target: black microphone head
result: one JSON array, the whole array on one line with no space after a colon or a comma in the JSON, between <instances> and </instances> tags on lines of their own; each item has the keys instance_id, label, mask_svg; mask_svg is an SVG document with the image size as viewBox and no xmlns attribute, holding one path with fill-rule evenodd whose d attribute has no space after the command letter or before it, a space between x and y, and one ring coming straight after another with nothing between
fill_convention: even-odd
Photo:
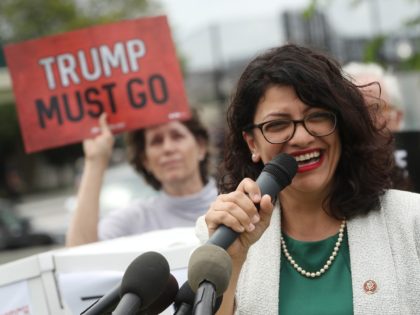
<instances>
[{"instance_id":1,"label":"black microphone head","mask_svg":"<svg viewBox=\"0 0 420 315\"><path fill-rule=\"evenodd\" d=\"M281 153L275 157L265 165L262 172L266 172L272 175L278 182L281 187L285 187L285 186L289 185L293 178L297 174L298 165L294 157L286 153Z\"/></svg>"},{"instance_id":2,"label":"black microphone head","mask_svg":"<svg viewBox=\"0 0 420 315\"><path fill-rule=\"evenodd\" d=\"M169 274L169 278L165 289L162 293L148 308L146 313L149 315L154 315L162 313L175 299L179 290L179 286L177 281L175 277L171 274Z\"/></svg>"},{"instance_id":3,"label":"black microphone head","mask_svg":"<svg viewBox=\"0 0 420 315\"><path fill-rule=\"evenodd\" d=\"M194 304L195 294L191 287L187 281L183 284L179 290L177 296L176 294L174 305L176 310L177 309L178 309L181 304L185 303L191 306Z\"/></svg>"},{"instance_id":4,"label":"black microphone head","mask_svg":"<svg viewBox=\"0 0 420 315\"><path fill-rule=\"evenodd\" d=\"M165 289L170 275L169 265L164 256L156 252L146 252L134 259L127 268L122 278L120 294L122 296L127 293L132 293L138 296L141 300L141 305L140 309L145 309L159 297Z\"/></svg>"},{"instance_id":5,"label":"black microphone head","mask_svg":"<svg viewBox=\"0 0 420 315\"><path fill-rule=\"evenodd\" d=\"M232 270L231 258L225 250L218 246L210 244L205 244L205 245L198 247L193 253L190 258L188 268L188 281L193 291L197 292L198 288L202 282L206 280L214 285L217 297L223 294L229 283Z\"/></svg>"}]
</instances>

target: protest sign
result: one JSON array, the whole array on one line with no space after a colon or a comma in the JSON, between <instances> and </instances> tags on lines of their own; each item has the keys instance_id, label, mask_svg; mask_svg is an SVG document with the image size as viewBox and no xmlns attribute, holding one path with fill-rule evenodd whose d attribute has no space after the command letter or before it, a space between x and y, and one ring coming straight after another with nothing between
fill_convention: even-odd
<instances>
[{"instance_id":1,"label":"protest sign","mask_svg":"<svg viewBox=\"0 0 420 315\"><path fill-rule=\"evenodd\" d=\"M9 45L5 47L6 61L11 74L18 115L26 152L33 152L78 142L86 138L95 136L99 131L97 118L106 111L111 129L114 133L160 124L175 119L187 119L191 115L188 105L181 72L166 17L157 16L97 26L61 34Z\"/></svg>"}]
</instances>

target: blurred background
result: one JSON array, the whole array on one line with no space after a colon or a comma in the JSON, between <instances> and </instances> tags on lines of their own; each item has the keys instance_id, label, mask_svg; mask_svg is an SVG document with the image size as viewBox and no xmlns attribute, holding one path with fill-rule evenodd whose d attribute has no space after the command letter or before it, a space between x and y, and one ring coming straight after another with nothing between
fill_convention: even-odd
<instances>
[{"instance_id":1,"label":"blurred background","mask_svg":"<svg viewBox=\"0 0 420 315\"><path fill-rule=\"evenodd\" d=\"M39 252L63 246L64 237L74 204L77 185L83 163L81 145L77 144L32 154L24 153L15 107L11 83L2 48L7 44L64 32L84 27L144 16L167 14L183 72L190 105L199 109L211 131L216 164L221 147L224 124L224 112L239 75L251 58L263 50L289 42L299 43L327 51L343 64L353 61L378 63L397 77L402 96L402 104L398 104L404 111L403 131L416 131L420 129L420 33L420 0L299 0L289 1L261 0L257 2L249 0L119 0L1 0L0 5L0 264ZM122 139L118 135L110 170L106 176L101 198L102 212L106 212L129 201L133 197L144 196L155 193L146 187L126 163Z\"/></svg>"}]
</instances>

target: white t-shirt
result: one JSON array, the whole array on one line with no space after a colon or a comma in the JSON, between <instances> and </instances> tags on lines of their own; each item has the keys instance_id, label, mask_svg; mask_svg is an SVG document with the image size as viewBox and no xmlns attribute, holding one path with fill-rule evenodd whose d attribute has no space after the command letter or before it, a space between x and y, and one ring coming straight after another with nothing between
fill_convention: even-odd
<instances>
[{"instance_id":1,"label":"white t-shirt","mask_svg":"<svg viewBox=\"0 0 420 315\"><path fill-rule=\"evenodd\" d=\"M99 240L105 240L125 236L139 234L160 229L167 229L177 227L193 227L198 217L204 214L208 209L210 205L217 198L217 190L215 180L211 178L201 191L192 195L177 197L171 196L162 191L156 195L146 199L140 199L136 200L126 207L114 210L108 215L99 221L98 234Z\"/></svg>"}]
</instances>

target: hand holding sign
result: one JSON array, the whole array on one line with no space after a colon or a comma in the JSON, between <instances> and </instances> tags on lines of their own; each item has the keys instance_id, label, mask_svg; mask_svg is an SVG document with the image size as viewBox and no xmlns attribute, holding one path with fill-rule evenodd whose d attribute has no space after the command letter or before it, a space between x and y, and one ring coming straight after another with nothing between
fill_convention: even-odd
<instances>
[{"instance_id":1,"label":"hand holding sign","mask_svg":"<svg viewBox=\"0 0 420 315\"><path fill-rule=\"evenodd\" d=\"M106 167L108 163L111 156L114 143L114 137L107 123L107 113L102 113L99 119L99 124L100 134L93 138L90 138L83 141L83 147L84 151L85 159L94 163L97 163L102 166Z\"/></svg>"}]
</instances>

